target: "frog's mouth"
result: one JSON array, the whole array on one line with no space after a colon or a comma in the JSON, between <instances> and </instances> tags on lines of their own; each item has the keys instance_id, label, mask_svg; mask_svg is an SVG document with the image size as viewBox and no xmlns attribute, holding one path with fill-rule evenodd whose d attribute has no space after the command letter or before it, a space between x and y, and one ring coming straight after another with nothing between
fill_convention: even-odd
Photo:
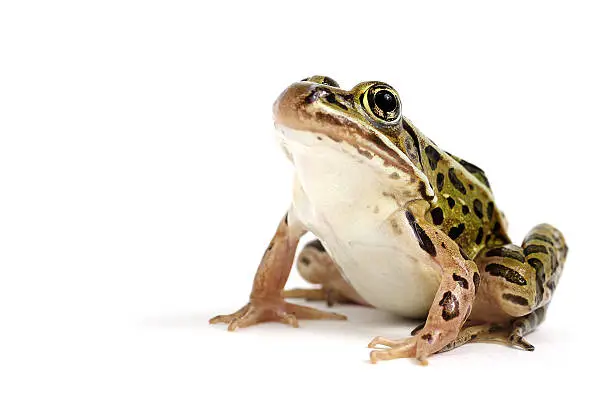
<instances>
[{"instance_id":1,"label":"frog's mouth","mask_svg":"<svg viewBox=\"0 0 612 408\"><path fill-rule=\"evenodd\" d=\"M285 90L279 97L274 105L274 119L280 143L288 157L293 161L293 155L296 150L313 149L320 147L335 150L352 156L358 163L366 163L392 180L400 180L404 183L417 183L425 178L422 172L412 164L409 158L384 135L373 127L363 123L353 116L350 111L343 111L337 115L334 110L325 109L312 103L313 85L306 83L296 83Z\"/></svg>"}]
</instances>

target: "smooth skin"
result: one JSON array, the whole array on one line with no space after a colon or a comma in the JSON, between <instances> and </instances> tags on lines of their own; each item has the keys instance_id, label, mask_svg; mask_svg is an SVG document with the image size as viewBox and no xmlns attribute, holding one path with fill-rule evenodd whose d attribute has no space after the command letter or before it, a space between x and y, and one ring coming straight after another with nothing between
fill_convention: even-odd
<instances>
[{"instance_id":1,"label":"smooth skin","mask_svg":"<svg viewBox=\"0 0 612 408\"><path fill-rule=\"evenodd\" d=\"M376 307L426 321L408 338L397 340L376 337L370 342L372 362L400 358L415 358L423 364L433 354L450 350L469 342L497 341L531 351L535 348L523 338L541 323L559 280L567 252L567 246L561 232L547 224L540 224L529 232L520 246L512 244L508 236L506 219L496 206L487 176L480 168L439 148L401 114L402 107L398 92L383 82L365 82L345 91L330 77L314 76L291 85L280 95L274 106L275 121L282 149L295 166L296 174L292 206L282 220L257 270L249 302L235 313L212 318L210 323L227 323L229 331L266 321L277 321L297 327L299 319L346 319L341 315L286 302L286 298L347 302ZM302 277L318 286L312 289L283 290L295 258ZM295 257L298 241L309 230L319 238L306 245L301 253Z\"/></svg>"}]
</instances>

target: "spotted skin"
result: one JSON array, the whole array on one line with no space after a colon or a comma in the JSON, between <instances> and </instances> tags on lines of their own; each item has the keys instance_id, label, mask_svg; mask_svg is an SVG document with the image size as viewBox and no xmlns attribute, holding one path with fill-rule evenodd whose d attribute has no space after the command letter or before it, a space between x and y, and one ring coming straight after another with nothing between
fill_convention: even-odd
<instances>
[{"instance_id":1,"label":"spotted skin","mask_svg":"<svg viewBox=\"0 0 612 408\"><path fill-rule=\"evenodd\" d=\"M410 212L410 222L418 227L421 238L426 235L436 249L435 261L444 272L441 277L441 282L434 299L436 299L430 308L427 319L423 327L419 332L419 337L410 338L395 343L388 339L377 337L370 343L370 347L381 345L396 344L388 350L374 350L371 354L372 361L383 360L393 358L397 355L411 356L423 361L427 356L435 353L444 347L456 337L471 311L476 292L476 285L468 284L479 279L474 276L478 274L476 263L469 259L459 245L432 223L418 215L418 211Z\"/></svg>"},{"instance_id":2,"label":"spotted skin","mask_svg":"<svg viewBox=\"0 0 612 408\"><path fill-rule=\"evenodd\" d=\"M543 321L546 309L558 284L568 249L560 232L547 224L538 225L529 233L520 247L510 243L505 218L496 206L488 178L478 166L443 150L419 131L410 120L401 116L399 99L385 99L386 111L376 101L379 95L392 96L397 93L382 82L363 82L348 90L341 89L336 81L326 76L312 76L290 86L282 93L274 107L276 124L294 131L315 134L314 143L342 144L344 153L355 149L360 163L379 163L373 171L386 175L380 184L386 189L378 199L373 197L372 209L374 214L381 210L378 204L394 198L396 215L376 224L389 229L394 243L417 253L408 253L420 262L411 278L422 279L417 273L435 273L434 279L439 282L425 321L416 336L397 341L376 337L369 347L383 346L389 349L371 351L371 362L402 357L415 357L422 362L431 354L449 350L467 342L494 339L529 350L534 348L523 338ZM297 326L297 318L342 318L337 315L287 303L282 296L326 300L331 305L340 299L367 305L345 278L321 242L328 242L324 236L306 245L295 260L299 273L319 287L312 290L283 291L299 237L307 231L291 210L281 223L263 258L256 275L249 303L234 314L216 317L210 321L228 323L231 330L271 319ZM403 181L402 189L409 194L403 197L394 195ZM384 89L384 94L373 94L372 89ZM342 197L352 203L356 197ZM364 192L372 194L365 185ZM350 219L356 225L360 220Z\"/></svg>"}]
</instances>

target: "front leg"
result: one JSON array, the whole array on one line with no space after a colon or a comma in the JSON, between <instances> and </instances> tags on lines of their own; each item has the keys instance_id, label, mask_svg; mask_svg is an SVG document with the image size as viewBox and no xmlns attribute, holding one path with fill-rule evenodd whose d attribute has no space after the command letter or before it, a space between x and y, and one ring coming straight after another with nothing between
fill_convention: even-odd
<instances>
[{"instance_id":1,"label":"front leg","mask_svg":"<svg viewBox=\"0 0 612 408\"><path fill-rule=\"evenodd\" d=\"M264 254L254 279L250 300L246 305L233 314L216 316L208 321L212 323L228 323L228 330L245 327L266 321L277 321L298 327L298 319L329 319L344 320L345 316L335 313L324 312L309 307L288 303L283 299L282 292L289 275L293 262L299 240L306 231L300 222L290 212L279 223L276 233Z\"/></svg>"},{"instance_id":2,"label":"front leg","mask_svg":"<svg viewBox=\"0 0 612 408\"><path fill-rule=\"evenodd\" d=\"M441 281L424 326L419 332L417 336L397 341L377 337L370 343L369 347L385 346L390 348L381 350L375 350L371 352L370 359L374 363L380 360L386 360L404 357L412 358L416 357L421 363L426 364L426 358L442 349L456 338L463 324L470 313L479 279L477 267L475 263L467 257L456 243L443 232L428 222L422 217L416 218L412 211L406 211L405 215L422 250L426 251L441 268Z\"/></svg>"}]
</instances>

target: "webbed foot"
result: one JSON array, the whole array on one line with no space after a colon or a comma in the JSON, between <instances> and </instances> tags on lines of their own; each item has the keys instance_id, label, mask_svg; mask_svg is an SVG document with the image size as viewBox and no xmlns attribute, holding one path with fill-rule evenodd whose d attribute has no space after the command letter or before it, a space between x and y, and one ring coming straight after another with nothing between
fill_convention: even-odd
<instances>
[{"instance_id":1,"label":"webbed foot","mask_svg":"<svg viewBox=\"0 0 612 408\"><path fill-rule=\"evenodd\" d=\"M321 311L310 307L288 303L280 298L275 300L256 300L252 299L249 303L234 313L226 315L219 315L209 320L209 324L222 323L228 323L228 331L233 331L238 328L243 328L263 322L275 321L288 324L294 327L299 327L298 319L307 319L320 320L324 319L339 320L346 320L346 316L336 313Z\"/></svg>"}]
</instances>

